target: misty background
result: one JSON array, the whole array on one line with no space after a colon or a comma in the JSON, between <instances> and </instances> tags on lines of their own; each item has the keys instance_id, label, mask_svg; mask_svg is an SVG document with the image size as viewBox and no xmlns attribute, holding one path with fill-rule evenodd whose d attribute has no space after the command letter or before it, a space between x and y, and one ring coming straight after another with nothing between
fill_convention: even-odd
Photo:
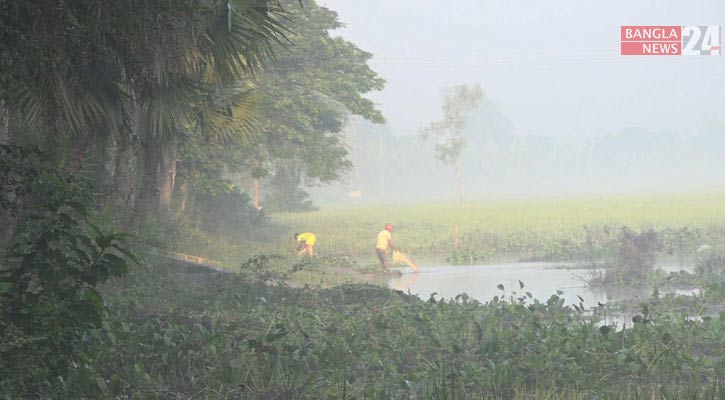
<instances>
[{"instance_id":1,"label":"misty background","mask_svg":"<svg viewBox=\"0 0 725 400\"><path fill-rule=\"evenodd\" d=\"M472 113L465 135L469 141L461 159L464 199L699 191L725 190L725 123L721 111L725 102L725 57L620 56L619 27L625 25L725 25L725 3L716 0L677 4L654 1L614 1L605 3L566 1L552 3L461 0L453 3L426 0L366 1L364 7L352 0L325 0L320 3L338 12L346 27L334 32L374 55L369 65L388 81L385 89L369 96L380 106L388 122L383 126L352 118L345 132L353 167L343 183L312 188L311 194L316 203L449 200L455 198L454 171L435 160L432 142L423 142L417 137L419 128L441 118L441 89L462 84L480 84L487 96L482 106Z\"/></svg>"}]
</instances>

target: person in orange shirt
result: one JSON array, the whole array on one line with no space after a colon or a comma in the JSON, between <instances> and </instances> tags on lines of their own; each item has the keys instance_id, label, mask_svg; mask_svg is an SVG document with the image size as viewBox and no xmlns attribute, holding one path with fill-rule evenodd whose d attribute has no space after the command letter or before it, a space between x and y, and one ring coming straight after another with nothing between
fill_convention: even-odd
<instances>
[{"instance_id":1,"label":"person in orange shirt","mask_svg":"<svg viewBox=\"0 0 725 400\"><path fill-rule=\"evenodd\" d=\"M387 261L387 250L389 246L395 252L395 248L392 241L392 237L391 233L393 230L393 226L390 224L386 224L385 229L377 234L377 242L375 250L376 253L383 269L386 270L388 266Z\"/></svg>"}]
</instances>

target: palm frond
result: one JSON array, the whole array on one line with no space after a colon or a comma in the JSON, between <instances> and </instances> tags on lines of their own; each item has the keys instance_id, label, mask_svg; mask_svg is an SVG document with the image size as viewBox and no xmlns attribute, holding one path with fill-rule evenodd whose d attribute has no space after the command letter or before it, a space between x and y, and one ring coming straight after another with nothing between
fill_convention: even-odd
<instances>
[{"instance_id":1,"label":"palm frond","mask_svg":"<svg viewBox=\"0 0 725 400\"><path fill-rule=\"evenodd\" d=\"M70 47L56 46L47 49L54 58L73 62L39 66L28 73L33 79L24 79L5 89L13 114L21 117L22 124L49 137L65 135L126 134L138 126L144 132L138 132L139 136L150 135L165 138L182 133L181 125L191 121L198 124L206 135L221 138L235 138L245 143L253 140L259 131L257 95L248 83L250 76L274 58L273 46L289 44L292 33L285 23L287 15L278 0L231 0L197 3L206 11L202 13L161 2L137 2L138 9L127 10L116 4L95 3L88 9L82 2L59 5L56 14L43 16L32 24L40 28L44 23L61 30L65 17L81 28L93 29L99 33L97 42L85 41L81 50ZM129 110L142 109L142 124L131 123ZM71 16L87 14L89 9L93 11L93 18L84 21ZM37 36L44 39L53 37L54 32ZM109 25L97 24L100 20L107 21ZM120 25L127 29L119 32Z\"/></svg>"},{"instance_id":2,"label":"palm frond","mask_svg":"<svg viewBox=\"0 0 725 400\"><path fill-rule=\"evenodd\" d=\"M64 77L61 73L41 76L32 84L17 82L11 90L12 95L15 100L12 104L12 112L21 117L21 121L24 126L51 136L64 135L91 135L103 129L105 134L116 134L122 131L129 121L124 104L126 95L117 90L92 91L72 78L72 74Z\"/></svg>"},{"instance_id":3,"label":"palm frond","mask_svg":"<svg viewBox=\"0 0 725 400\"><path fill-rule=\"evenodd\" d=\"M282 22L286 17L286 13L277 0L260 1L250 0L234 0L227 3L229 9L224 13L208 20L207 37L210 44L206 58L214 67L216 72L223 80L228 81L242 79L246 74L251 74L263 67L266 61L275 59L272 49L275 43L285 45L290 44L289 36L293 33Z\"/></svg>"},{"instance_id":4,"label":"palm frond","mask_svg":"<svg viewBox=\"0 0 725 400\"><path fill-rule=\"evenodd\" d=\"M249 144L260 136L263 127L257 116L260 114L260 100L258 92L254 87L240 80L230 85L210 85L205 99L194 106L192 121L196 129L207 138L218 141L229 140L235 140L242 144Z\"/></svg>"}]
</instances>

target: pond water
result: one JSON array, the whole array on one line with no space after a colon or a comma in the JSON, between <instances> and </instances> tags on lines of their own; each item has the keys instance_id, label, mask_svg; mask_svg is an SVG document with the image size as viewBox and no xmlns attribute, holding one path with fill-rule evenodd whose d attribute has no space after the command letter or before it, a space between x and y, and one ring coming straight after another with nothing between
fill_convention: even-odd
<instances>
[{"instance_id":1,"label":"pond water","mask_svg":"<svg viewBox=\"0 0 725 400\"><path fill-rule=\"evenodd\" d=\"M579 295L587 309L595 308L599 302L618 301L629 299L644 299L650 297L652 293L651 287L646 289L629 287L588 287L585 282L588 273L587 269L577 268L577 263L526 262L472 266L449 266L421 267L421 273L413 273L408 269L401 270L402 275L391 279L388 283L391 288L415 294L426 300L435 292L437 297L450 299L461 293L466 293L471 297L483 303L489 301L495 296L508 298L513 294L518 297L529 291L534 298L543 302L560 289L566 305L579 304ZM665 271L679 270L679 267L664 266ZM694 291L678 290L678 294L690 294ZM504 292L497 288L500 283L504 286ZM520 289L519 281L524 282L524 288Z\"/></svg>"}]
</instances>

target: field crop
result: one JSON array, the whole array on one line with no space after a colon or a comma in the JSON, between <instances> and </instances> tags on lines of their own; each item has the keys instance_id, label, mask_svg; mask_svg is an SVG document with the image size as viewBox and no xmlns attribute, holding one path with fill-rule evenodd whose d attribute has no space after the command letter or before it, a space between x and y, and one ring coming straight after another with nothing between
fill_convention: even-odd
<instances>
[{"instance_id":1,"label":"field crop","mask_svg":"<svg viewBox=\"0 0 725 400\"><path fill-rule=\"evenodd\" d=\"M466 262L511 256L516 258L556 260L579 259L597 259L611 254L623 228L628 227L636 231L652 228L663 242L663 250L670 254L691 254L704 244L721 248L725 242L725 194L710 195L667 197L623 197L619 198L492 202L471 203L460 205L451 204L370 206L325 209L317 212L276 214L271 218L292 232L304 230L315 232L318 238L316 248L319 253L357 257L371 257L376 235L388 221L395 226L393 241L406 251L420 257ZM288 246L286 238L282 237L278 246Z\"/></svg>"}]
</instances>

